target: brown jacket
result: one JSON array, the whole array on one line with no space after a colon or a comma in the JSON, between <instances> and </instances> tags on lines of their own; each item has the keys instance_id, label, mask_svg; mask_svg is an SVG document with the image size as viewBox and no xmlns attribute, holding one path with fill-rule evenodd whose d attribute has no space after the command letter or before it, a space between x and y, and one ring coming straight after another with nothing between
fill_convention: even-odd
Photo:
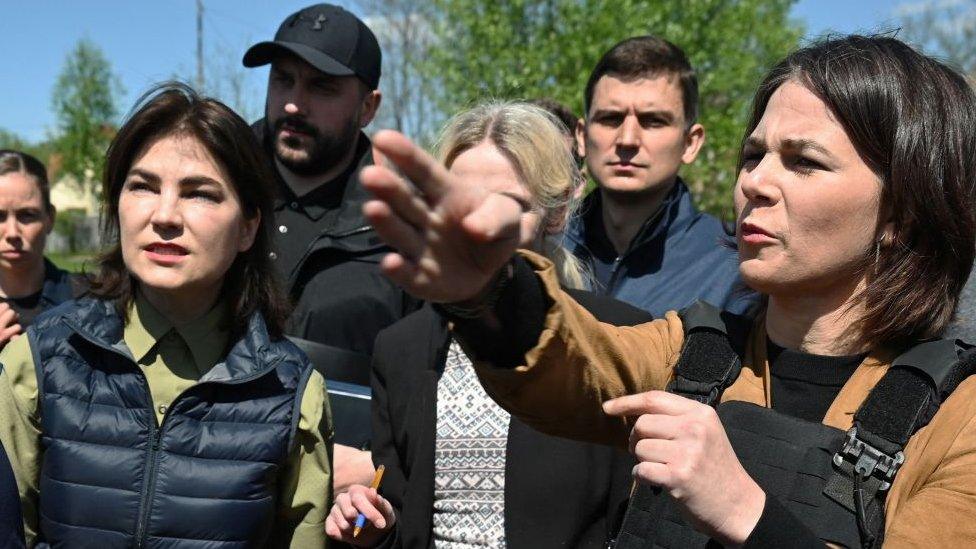
<instances>
[{"instance_id":1,"label":"brown jacket","mask_svg":"<svg viewBox=\"0 0 976 549\"><path fill-rule=\"evenodd\" d=\"M601 404L610 398L665 388L683 345L682 323L676 312L668 312L664 318L634 327L616 327L599 322L562 292L550 262L526 252L554 303L548 312L538 344L526 354L524 364L512 370L494 368L486 364L478 364L478 373L488 393L507 409L534 428L550 434L626 447L630 429L626 421L603 414ZM976 376L966 379L940 409L929 425L917 432L905 449L906 460L894 482L886 504L886 547L962 547L976 544ZM823 423L844 430L851 428L852 416L894 359L889 351L871 352L831 404ZM769 406L772 399L765 345L765 325L761 316L752 330L741 375L723 394L722 401L737 400Z\"/></svg>"}]
</instances>

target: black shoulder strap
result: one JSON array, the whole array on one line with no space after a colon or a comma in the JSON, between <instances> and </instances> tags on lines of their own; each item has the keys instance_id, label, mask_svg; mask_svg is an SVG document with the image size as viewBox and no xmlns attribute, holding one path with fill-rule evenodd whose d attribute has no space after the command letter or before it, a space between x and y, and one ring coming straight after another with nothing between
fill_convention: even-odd
<instances>
[{"instance_id":1,"label":"black shoulder strap","mask_svg":"<svg viewBox=\"0 0 976 549\"><path fill-rule=\"evenodd\" d=\"M848 433L844 446L834 457L835 471L823 492L856 514L864 547L879 547L883 540L885 497L904 459L903 450L911 437L931 420L943 402L964 379L976 371L976 350L966 344L951 340L933 340L918 344L898 356L855 414L852 428Z\"/></svg>"},{"instance_id":2,"label":"black shoulder strap","mask_svg":"<svg viewBox=\"0 0 976 549\"><path fill-rule=\"evenodd\" d=\"M681 313L685 336L685 342L679 360L674 369L674 376L666 390L713 406L717 402L723 390L733 383L738 376L742 365L741 358L751 321L743 317L720 312L715 306L702 301L697 301Z\"/></svg>"},{"instance_id":3,"label":"black shoulder strap","mask_svg":"<svg viewBox=\"0 0 976 549\"><path fill-rule=\"evenodd\" d=\"M739 375L741 368L741 357L752 320L722 312L717 308L703 301L697 301L680 313L686 340L675 368L672 380L667 387L668 391L710 405L717 403L721 394ZM660 496L660 489L639 482L630 498L615 539L611 540L609 546L619 549L644 549L646 539L654 536L647 529L658 520L666 499Z\"/></svg>"}]
</instances>

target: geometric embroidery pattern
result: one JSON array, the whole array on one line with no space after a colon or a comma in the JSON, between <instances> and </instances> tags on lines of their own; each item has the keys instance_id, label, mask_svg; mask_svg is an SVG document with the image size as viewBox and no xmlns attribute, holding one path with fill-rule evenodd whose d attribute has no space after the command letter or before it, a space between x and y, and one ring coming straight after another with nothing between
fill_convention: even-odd
<instances>
[{"instance_id":1,"label":"geometric embroidery pattern","mask_svg":"<svg viewBox=\"0 0 976 549\"><path fill-rule=\"evenodd\" d=\"M437 420L435 454L433 537L437 549L498 548L505 547L504 514L505 457L510 416L487 395L479 382L472 363L456 341L452 339L448 352L444 371L437 386Z\"/></svg>"}]
</instances>

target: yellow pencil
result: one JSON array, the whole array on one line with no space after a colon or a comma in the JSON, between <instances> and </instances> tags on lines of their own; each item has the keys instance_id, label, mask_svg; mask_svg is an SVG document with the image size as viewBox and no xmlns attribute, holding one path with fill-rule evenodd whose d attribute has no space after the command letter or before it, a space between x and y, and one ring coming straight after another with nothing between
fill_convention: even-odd
<instances>
[{"instance_id":1,"label":"yellow pencil","mask_svg":"<svg viewBox=\"0 0 976 549\"><path fill-rule=\"evenodd\" d=\"M385 469L385 465L380 465L375 472L371 485L371 489L378 489L380 485ZM356 519L353 532L353 538L357 537L365 525L366 517L361 513L359 513Z\"/></svg>"}]
</instances>

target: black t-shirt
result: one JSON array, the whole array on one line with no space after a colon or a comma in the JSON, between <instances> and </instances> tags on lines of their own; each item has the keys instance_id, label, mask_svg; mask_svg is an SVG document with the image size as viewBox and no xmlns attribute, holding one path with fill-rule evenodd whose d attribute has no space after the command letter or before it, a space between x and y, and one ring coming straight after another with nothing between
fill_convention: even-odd
<instances>
[{"instance_id":1,"label":"black t-shirt","mask_svg":"<svg viewBox=\"0 0 976 549\"><path fill-rule=\"evenodd\" d=\"M767 346L769 361L771 382L772 408L787 415L818 423L822 421L828 409L839 393L841 389L864 359L866 355L862 354L847 356L822 356L782 348L767 338Z\"/></svg>"}]
</instances>

